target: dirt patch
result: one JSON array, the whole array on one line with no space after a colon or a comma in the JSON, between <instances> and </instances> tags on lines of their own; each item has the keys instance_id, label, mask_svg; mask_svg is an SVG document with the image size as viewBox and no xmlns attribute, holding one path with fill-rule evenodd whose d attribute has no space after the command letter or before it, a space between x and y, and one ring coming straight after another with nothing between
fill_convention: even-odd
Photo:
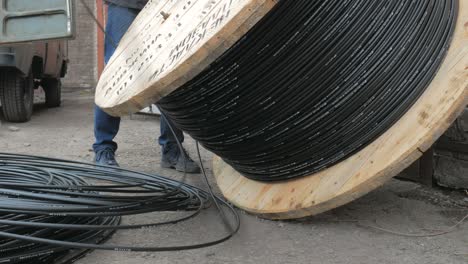
<instances>
[{"instance_id":1,"label":"dirt patch","mask_svg":"<svg viewBox=\"0 0 468 264\"><path fill-rule=\"evenodd\" d=\"M240 233L231 240L221 245L201 250L169 253L147 253L95 252L77 263L110 264L198 263L282 263L382 263L419 263L468 263L468 223L459 226L456 231L443 236L418 238L401 237L363 227L356 224L356 220L374 224L388 229L411 233L443 230L451 226L467 213L465 194L426 188L413 183L393 180L381 188L347 205L318 216L294 221L278 222L264 220L241 212L242 224ZM67 90L64 94L63 108L48 109L38 104L32 121L25 124L4 124L0 128L0 147L2 152L26 153L92 162L93 154L90 150L93 139L93 104L91 91ZM147 116L124 117L117 140L119 144L118 159L121 166L180 179L181 175L171 170L160 169L160 152L156 140L159 133L159 119ZM139 245L167 245L183 237L188 242L204 239L219 226L220 221L215 214L208 212L189 225L173 226L168 229L156 229L145 232L120 232L112 238L112 243ZM211 178L211 154L203 150L203 159ZM188 177L190 183L203 187L200 174ZM191 156L195 155L194 141L188 139L185 144ZM138 217L124 219L128 222L139 222L145 220ZM8 130L9 125L17 127L17 131Z\"/></svg>"}]
</instances>

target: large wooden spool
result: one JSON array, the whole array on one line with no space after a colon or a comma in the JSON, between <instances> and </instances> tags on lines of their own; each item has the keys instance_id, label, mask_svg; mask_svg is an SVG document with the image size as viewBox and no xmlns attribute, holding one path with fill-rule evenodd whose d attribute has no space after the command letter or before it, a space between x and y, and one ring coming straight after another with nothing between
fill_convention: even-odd
<instances>
[{"instance_id":1,"label":"large wooden spool","mask_svg":"<svg viewBox=\"0 0 468 264\"><path fill-rule=\"evenodd\" d=\"M322 172L295 180L276 183L262 183L245 178L219 158L214 158L213 169L219 187L226 198L240 208L266 218L277 219L299 218L320 213L348 203L379 187L420 157L444 132L468 103L468 2L461 0L456 30L446 58L433 82L416 104L387 132L357 154ZM267 0L247 1L212 0L194 1L190 5L174 0L150 2L126 35L106 69L97 89L96 103L112 115L125 115L139 110L155 102L195 76L240 38L275 5L276 1ZM219 21L208 27L200 27L208 21Z\"/></svg>"}]
</instances>

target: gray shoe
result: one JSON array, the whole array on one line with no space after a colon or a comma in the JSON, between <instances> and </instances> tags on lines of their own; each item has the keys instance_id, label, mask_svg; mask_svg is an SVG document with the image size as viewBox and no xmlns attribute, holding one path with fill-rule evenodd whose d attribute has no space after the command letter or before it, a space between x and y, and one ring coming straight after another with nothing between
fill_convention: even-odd
<instances>
[{"instance_id":1,"label":"gray shoe","mask_svg":"<svg viewBox=\"0 0 468 264\"><path fill-rule=\"evenodd\" d=\"M97 152L96 153L95 160L95 164L105 166L110 166L119 167L119 165L116 160L115 157L115 152L111 149L104 149Z\"/></svg>"},{"instance_id":2,"label":"gray shoe","mask_svg":"<svg viewBox=\"0 0 468 264\"><path fill-rule=\"evenodd\" d=\"M184 150L185 154L181 154L180 150L179 150L178 146L167 146L162 149L163 155L162 153L161 168L169 168L174 169L181 172L192 173L200 173L201 170L197 163L194 162Z\"/></svg>"}]
</instances>

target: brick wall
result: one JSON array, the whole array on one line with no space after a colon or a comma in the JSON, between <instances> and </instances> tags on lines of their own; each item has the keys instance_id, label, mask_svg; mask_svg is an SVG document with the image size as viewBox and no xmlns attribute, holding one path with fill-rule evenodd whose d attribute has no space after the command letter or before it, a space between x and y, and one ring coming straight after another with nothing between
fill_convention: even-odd
<instances>
[{"instance_id":1,"label":"brick wall","mask_svg":"<svg viewBox=\"0 0 468 264\"><path fill-rule=\"evenodd\" d=\"M76 39L69 42L69 56L70 62L67 75L63 80L64 86L71 87L94 88L97 82L97 26L80 1L76 1L76 20L77 30ZM96 7L96 0L84 0L94 11Z\"/></svg>"}]
</instances>

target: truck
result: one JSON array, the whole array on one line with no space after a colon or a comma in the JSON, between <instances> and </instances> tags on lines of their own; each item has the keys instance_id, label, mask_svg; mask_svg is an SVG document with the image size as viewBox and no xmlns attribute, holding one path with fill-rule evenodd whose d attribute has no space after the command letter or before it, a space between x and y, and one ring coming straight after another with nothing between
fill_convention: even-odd
<instances>
[{"instance_id":1,"label":"truck","mask_svg":"<svg viewBox=\"0 0 468 264\"><path fill-rule=\"evenodd\" d=\"M74 26L73 19L74 5L73 0L2 0L0 4L0 21L2 30L0 30L0 99L4 120L11 122L25 122L30 120L33 112L34 98L34 90L42 87L45 94L46 106L51 107L59 107L61 103L61 78L66 76L68 65L68 40L74 37Z\"/></svg>"},{"instance_id":2,"label":"truck","mask_svg":"<svg viewBox=\"0 0 468 264\"><path fill-rule=\"evenodd\" d=\"M4 117L6 121L13 122L22 122L29 121L33 113L34 95L34 90L40 87L43 88L45 95L45 104L49 107L59 107L61 103L61 78L65 77L67 70L68 59L67 58L67 41L51 41L49 42L33 43L8 46L0 46L0 100Z\"/></svg>"}]
</instances>

